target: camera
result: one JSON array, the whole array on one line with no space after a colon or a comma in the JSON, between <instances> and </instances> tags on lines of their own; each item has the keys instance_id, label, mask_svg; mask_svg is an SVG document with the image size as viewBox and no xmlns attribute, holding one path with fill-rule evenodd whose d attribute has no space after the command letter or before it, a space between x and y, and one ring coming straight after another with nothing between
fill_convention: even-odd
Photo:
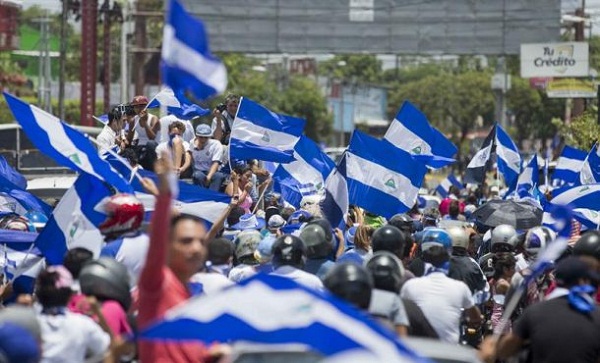
<instances>
[{"instance_id":1,"label":"camera","mask_svg":"<svg viewBox=\"0 0 600 363\"><path fill-rule=\"evenodd\" d=\"M225 111L227 107L225 103L221 103L217 105L216 108L220 113L221 111L221 113Z\"/></svg>"},{"instance_id":2,"label":"camera","mask_svg":"<svg viewBox=\"0 0 600 363\"><path fill-rule=\"evenodd\" d=\"M133 106L129 104L122 104L118 106L119 111L121 112L121 115L131 116L135 116L136 114L136 113Z\"/></svg>"}]
</instances>

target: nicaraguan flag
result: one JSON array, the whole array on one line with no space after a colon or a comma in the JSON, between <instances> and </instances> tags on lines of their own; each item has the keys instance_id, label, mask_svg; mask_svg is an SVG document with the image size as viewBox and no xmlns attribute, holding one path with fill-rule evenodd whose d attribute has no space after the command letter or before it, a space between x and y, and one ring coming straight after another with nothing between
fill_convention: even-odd
<instances>
[{"instance_id":1,"label":"nicaraguan flag","mask_svg":"<svg viewBox=\"0 0 600 363\"><path fill-rule=\"evenodd\" d=\"M174 201L174 207L182 213L191 214L203 219L212 225L223 213L230 203L231 197L225 194L209 190L180 180L178 183L179 192L176 201ZM131 176L131 169L126 166L127 161L109 154L105 154L106 160L125 178L131 181L131 185L135 192L136 196L143 203L148 221L151 214L154 210L155 201L155 197L147 193L137 178ZM145 170L137 170L141 177L149 178L158 184L158 179L155 173Z\"/></svg>"},{"instance_id":2,"label":"nicaraguan flag","mask_svg":"<svg viewBox=\"0 0 600 363\"><path fill-rule=\"evenodd\" d=\"M582 168L587 155L585 151L566 145L565 145L559 158L552 176L552 185L556 187L571 184L579 184L579 174Z\"/></svg>"},{"instance_id":3,"label":"nicaraguan flag","mask_svg":"<svg viewBox=\"0 0 600 363\"><path fill-rule=\"evenodd\" d=\"M587 155L584 161L583 161L580 173L580 184L591 184L600 182L600 151L598 148L598 144L596 143Z\"/></svg>"},{"instance_id":4,"label":"nicaraguan flag","mask_svg":"<svg viewBox=\"0 0 600 363\"><path fill-rule=\"evenodd\" d=\"M33 246L34 241L38 234L37 233L5 230L0 230L0 268L6 279L13 282L13 288L16 293L33 293L36 278L39 273L44 267L44 260L39 250Z\"/></svg>"},{"instance_id":5,"label":"nicaraguan flag","mask_svg":"<svg viewBox=\"0 0 600 363\"><path fill-rule=\"evenodd\" d=\"M519 174L521 173L522 161L517 147L510 137L502 128L499 124L496 124L496 149L495 149L497 157L498 170L504 177L505 183L509 189L514 189L518 179Z\"/></svg>"},{"instance_id":6,"label":"nicaraguan flag","mask_svg":"<svg viewBox=\"0 0 600 363\"><path fill-rule=\"evenodd\" d=\"M107 125L108 123L108 114L102 114L104 115L96 116L92 116L92 118L98 122L103 125Z\"/></svg>"},{"instance_id":7,"label":"nicaraguan flag","mask_svg":"<svg viewBox=\"0 0 600 363\"><path fill-rule=\"evenodd\" d=\"M280 164L272 175L275 182L275 191L280 193L286 201L296 208L300 206L301 199L305 196L318 194L323 196L325 187L325 180L335 167L334 161L323 152L316 143L306 136L302 135L294 148L294 161L286 164Z\"/></svg>"},{"instance_id":8,"label":"nicaraguan flag","mask_svg":"<svg viewBox=\"0 0 600 363\"><path fill-rule=\"evenodd\" d=\"M21 125L23 130L40 151L52 158L59 164L70 168L75 171L88 174L111 185L119 190L125 191L130 190L130 185L118 173L111 169L110 165L98 155L97 150L84 135L72 127L61 121L56 117L34 106L30 105L7 93L3 94L15 118Z\"/></svg>"},{"instance_id":9,"label":"nicaraguan flag","mask_svg":"<svg viewBox=\"0 0 600 363\"><path fill-rule=\"evenodd\" d=\"M494 146L494 142L496 133L496 127L494 126L484 141L479 151L472 158L467 167L464 178L464 183L482 184L484 181Z\"/></svg>"},{"instance_id":10,"label":"nicaraguan flag","mask_svg":"<svg viewBox=\"0 0 600 363\"><path fill-rule=\"evenodd\" d=\"M451 186L455 186L456 187L460 190L464 189L463 184L458 180L454 174L449 174L448 177L441 182L436 189L436 191L442 198L446 198L449 194Z\"/></svg>"},{"instance_id":11,"label":"nicaraguan flag","mask_svg":"<svg viewBox=\"0 0 600 363\"><path fill-rule=\"evenodd\" d=\"M600 183L591 184L576 186L572 187L553 198L546 206L544 210L543 224L553 228L555 222L550 216L549 211L553 206L562 205L569 205L573 211L573 217L589 229L597 229L600 224L600 207L598 203L600 199Z\"/></svg>"},{"instance_id":12,"label":"nicaraguan flag","mask_svg":"<svg viewBox=\"0 0 600 363\"><path fill-rule=\"evenodd\" d=\"M324 215L335 229L336 226L341 229L345 229L345 218L347 214L349 206L349 194L347 182L343 174L339 171L338 167L335 167L325 180L325 196L321 203L321 209Z\"/></svg>"},{"instance_id":13,"label":"nicaraguan flag","mask_svg":"<svg viewBox=\"0 0 600 363\"><path fill-rule=\"evenodd\" d=\"M527 165L523 170L519 176L516 185L514 189L509 190L506 194L507 196L515 193L519 197L533 196L533 188L539 184L539 178L538 159L535 153L532 158Z\"/></svg>"},{"instance_id":14,"label":"nicaraguan flag","mask_svg":"<svg viewBox=\"0 0 600 363\"><path fill-rule=\"evenodd\" d=\"M458 151L457 147L444 136L441 132L430 125L425 115L408 101L404 101L396 117L389 127L383 138L395 146L407 152L420 161L433 168L440 168L455 162L453 157Z\"/></svg>"},{"instance_id":15,"label":"nicaraguan flag","mask_svg":"<svg viewBox=\"0 0 600 363\"><path fill-rule=\"evenodd\" d=\"M246 98L242 98L233 125L230 140L230 159L244 160L253 159L283 163L288 163L294 161L294 147L299 140L304 130L305 120L298 118L274 113L263 106Z\"/></svg>"},{"instance_id":16,"label":"nicaraguan flag","mask_svg":"<svg viewBox=\"0 0 600 363\"><path fill-rule=\"evenodd\" d=\"M50 206L34 195L22 189L0 175L0 211L18 213L16 214L23 215L30 211L34 211L42 213L47 216L51 213L52 209Z\"/></svg>"},{"instance_id":17,"label":"nicaraguan flag","mask_svg":"<svg viewBox=\"0 0 600 363\"><path fill-rule=\"evenodd\" d=\"M402 213L411 209L416 201L423 178L427 170L424 164L413 159L411 155L385 141L377 139L355 130L352 136L348 150L340 162L339 170L346 179L348 187L350 204L357 205L373 213L388 218L398 213Z\"/></svg>"},{"instance_id":18,"label":"nicaraguan flag","mask_svg":"<svg viewBox=\"0 0 600 363\"><path fill-rule=\"evenodd\" d=\"M196 297L183 304L168 311L163 320L141 332L140 338L145 340L172 341L186 341L195 340L209 343L214 341L223 342L242 341L270 345L292 344L304 346L334 361L355 362L423 362L424 360L404 345L391 331L384 328L353 307L329 294L307 288L290 279L272 275L258 274L216 294Z\"/></svg>"},{"instance_id":19,"label":"nicaraguan flag","mask_svg":"<svg viewBox=\"0 0 600 363\"><path fill-rule=\"evenodd\" d=\"M65 194L55 208L46 225L39 235L35 242L36 246L42 253L50 264L62 264L65 253L70 249L76 247L83 247L93 252L95 256L99 255L104 239L97 227L106 219L106 215L97 207L103 199L113 194L111 190L105 184L87 174L81 174L69 190Z\"/></svg>"},{"instance_id":20,"label":"nicaraguan flag","mask_svg":"<svg viewBox=\"0 0 600 363\"><path fill-rule=\"evenodd\" d=\"M185 96L183 91L174 92L171 88L164 88L151 100L147 107L150 108L166 107L167 112L182 120L190 120L196 117L201 117L210 113L210 110L201 108L201 107L193 103L188 99Z\"/></svg>"},{"instance_id":21,"label":"nicaraguan flag","mask_svg":"<svg viewBox=\"0 0 600 363\"><path fill-rule=\"evenodd\" d=\"M177 91L191 91L197 99L204 100L221 93L227 88L227 72L223 63L210 52L207 33L203 23L186 12L178 0L170 0L164 26L161 65L162 83Z\"/></svg>"}]
</instances>

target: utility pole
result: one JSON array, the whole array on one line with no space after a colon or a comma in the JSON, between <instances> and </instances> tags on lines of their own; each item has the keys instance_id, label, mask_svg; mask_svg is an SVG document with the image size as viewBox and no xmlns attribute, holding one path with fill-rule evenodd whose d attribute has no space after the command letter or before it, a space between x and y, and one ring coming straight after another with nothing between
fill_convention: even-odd
<instances>
[{"instance_id":1,"label":"utility pole","mask_svg":"<svg viewBox=\"0 0 600 363\"><path fill-rule=\"evenodd\" d=\"M120 57L121 55L120 64L121 92L121 102L126 103L130 100L129 91L130 83L130 79L128 71L128 56L127 39L127 35L129 28L129 14L130 10L129 5L129 0L124 4L123 13L123 21L121 25Z\"/></svg>"},{"instance_id":2,"label":"utility pole","mask_svg":"<svg viewBox=\"0 0 600 363\"><path fill-rule=\"evenodd\" d=\"M92 117L95 112L96 84L97 79L96 75L97 55L97 17L98 5L97 0L86 0L81 2L82 26L81 70L80 78L81 82L81 95L80 116L81 124L85 126L92 126L94 122Z\"/></svg>"},{"instance_id":3,"label":"utility pole","mask_svg":"<svg viewBox=\"0 0 600 363\"><path fill-rule=\"evenodd\" d=\"M574 23L575 33L575 41L580 42L585 41L585 33L584 35L585 27L585 21L582 20ZM585 100L581 98L575 98L573 101L572 117L576 117L581 115L584 111L585 107ZM585 18L585 0L582 0L582 7L575 10L575 17Z\"/></svg>"},{"instance_id":4,"label":"utility pole","mask_svg":"<svg viewBox=\"0 0 600 363\"><path fill-rule=\"evenodd\" d=\"M34 20L40 24L39 56L38 79L38 106L51 113L51 94L50 90L51 84L51 67L49 48L49 32L48 25L50 21L46 12L45 17Z\"/></svg>"},{"instance_id":5,"label":"utility pole","mask_svg":"<svg viewBox=\"0 0 600 363\"><path fill-rule=\"evenodd\" d=\"M135 68L134 72L135 92L136 95L140 95L144 94L145 78L145 72L146 52L139 51L134 54L134 60ZM137 15L135 18L135 29L134 31L136 48L142 50L147 49L146 18L145 16ZM145 0L137 0L136 7L137 12L140 13L145 10Z\"/></svg>"},{"instance_id":6,"label":"utility pole","mask_svg":"<svg viewBox=\"0 0 600 363\"><path fill-rule=\"evenodd\" d=\"M103 98L104 112L107 113L110 111L110 98L111 76L111 66L110 31L111 21L110 0L105 0L100 9L100 12L102 16L103 28Z\"/></svg>"},{"instance_id":7,"label":"utility pole","mask_svg":"<svg viewBox=\"0 0 600 363\"><path fill-rule=\"evenodd\" d=\"M69 6L70 0L62 0L61 24L60 29L60 44L59 67L59 85L58 106L59 118L64 121L65 117L65 109L64 105L65 91L65 65L66 61L67 41L67 35L66 33L68 17Z\"/></svg>"}]
</instances>

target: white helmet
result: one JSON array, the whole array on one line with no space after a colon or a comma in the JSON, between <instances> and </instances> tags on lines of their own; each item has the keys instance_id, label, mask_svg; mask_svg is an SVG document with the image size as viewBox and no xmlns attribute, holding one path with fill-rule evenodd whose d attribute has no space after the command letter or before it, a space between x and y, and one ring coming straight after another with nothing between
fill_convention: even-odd
<instances>
[{"instance_id":1,"label":"white helmet","mask_svg":"<svg viewBox=\"0 0 600 363\"><path fill-rule=\"evenodd\" d=\"M469 243L469 238L464 228L457 226L452 226L447 229L447 231L451 238L452 242L452 247L454 247L467 248Z\"/></svg>"},{"instance_id":2,"label":"white helmet","mask_svg":"<svg viewBox=\"0 0 600 363\"><path fill-rule=\"evenodd\" d=\"M492 230L491 237L491 246L492 252L509 252L507 251L498 251L498 249L505 250L509 248L512 252L518 243L518 239L514 238L517 234L515 228L507 224L503 224L496 227Z\"/></svg>"}]
</instances>

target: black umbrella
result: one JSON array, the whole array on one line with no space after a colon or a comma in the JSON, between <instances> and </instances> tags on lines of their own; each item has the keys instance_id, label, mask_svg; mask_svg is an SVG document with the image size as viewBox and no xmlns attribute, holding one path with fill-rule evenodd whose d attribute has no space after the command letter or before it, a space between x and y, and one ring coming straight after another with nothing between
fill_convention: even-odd
<instances>
[{"instance_id":1,"label":"black umbrella","mask_svg":"<svg viewBox=\"0 0 600 363\"><path fill-rule=\"evenodd\" d=\"M474 211L472 217L484 225L494 227L503 224L508 224L519 230L524 230L541 225L543 211L534 205L528 202L522 202L511 200L491 200Z\"/></svg>"}]
</instances>

